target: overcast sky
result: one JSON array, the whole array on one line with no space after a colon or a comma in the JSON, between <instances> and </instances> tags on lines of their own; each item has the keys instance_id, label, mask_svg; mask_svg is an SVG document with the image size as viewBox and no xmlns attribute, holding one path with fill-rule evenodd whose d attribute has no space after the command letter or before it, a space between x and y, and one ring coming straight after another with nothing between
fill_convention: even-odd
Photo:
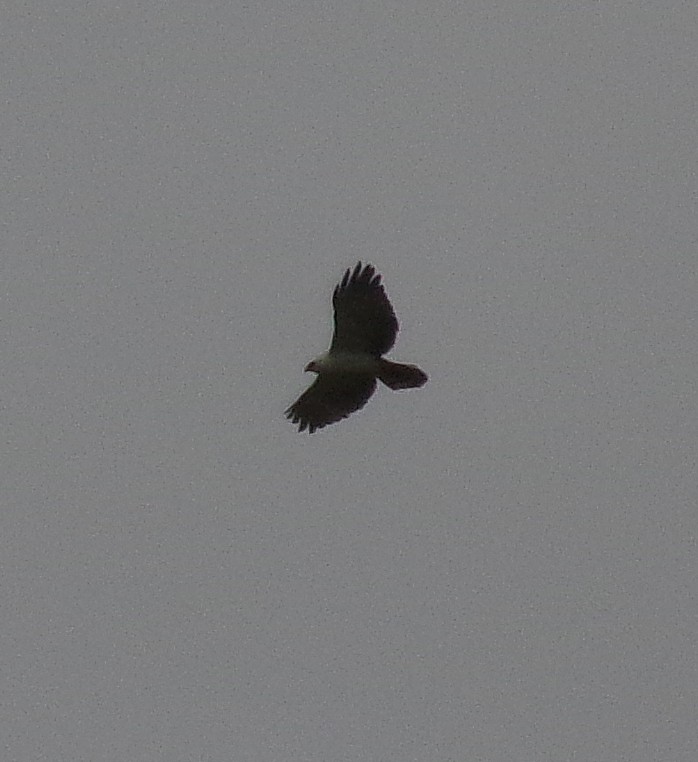
<instances>
[{"instance_id":1,"label":"overcast sky","mask_svg":"<svg viewBox=\"0 0 698 762\"><path fill-rule=\"evenodd\" d=\"M0 133L0 459L1 669L0 756L6 761L482 762L694 762L698 746L697 382L698 276L697 156L698 6L690 2L361 2L56 2L18 2L2 14ZM298 433L282 413L312 379L302 368L331 340L331 288L359 258L380 270L402 327L392 358L421 365L431 378L422 389L395 393L382 387L362 412L312 435Z\"/></svg>"}]
</instances>

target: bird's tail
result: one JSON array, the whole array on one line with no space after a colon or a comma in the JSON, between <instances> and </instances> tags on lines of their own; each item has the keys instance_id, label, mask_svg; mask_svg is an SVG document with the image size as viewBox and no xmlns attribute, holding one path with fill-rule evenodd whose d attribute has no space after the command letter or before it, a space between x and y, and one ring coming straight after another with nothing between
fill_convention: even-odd
<instances>
[{"instance_id":1,"label":"bird's tail","mask_svg":"<svg viewBox=\"0 0 698 762\"><path fill-rule=\"evenodd\" d=\"M428 376L420 369L413 365L396 363L385 359L381 359L379 368L378 377L385 385L394 390L420 387L426 383Z\"/></svg>"}]
</instances>

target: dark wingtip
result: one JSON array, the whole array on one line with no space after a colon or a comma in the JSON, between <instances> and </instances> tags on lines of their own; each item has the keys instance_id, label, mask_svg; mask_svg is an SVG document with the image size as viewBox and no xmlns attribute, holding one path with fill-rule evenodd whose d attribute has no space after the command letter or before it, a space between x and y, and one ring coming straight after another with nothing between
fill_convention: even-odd
<instances>
[{"instance_id":1,"label":"dark wingtip","mask_svg":"<svg viewBox=\"0 0 698 762\"><path fill-rule=\"evenodd\" d=\"M334 290L334 297L341 291L347 288L350 282L355 281L359 272L361 271L362 263L359 261L352 271L351 267L347 268L341 280Z\"/></svg>"},{"instance_id":2,"label":"dark wingtip","mask_svg":"<svg viewBox=\"0 0 698 762\"><path fill-rule=\"evenodd\" d=\"M363 265L360 260L353 269L351 267L346 270L339 284L335 287L334 292L335 296L352 284L357 283L362 283L369 286L378 286L381 282L381 275L377 273L374 266L370 264Z\"/></svg>"},{"instance_id":3,"label":"dark wingtip","mask_svg":"<svg viewBox=\"0 0 698 762\"><path fill-rule=\"evenodd\" d=\"M298 424L298 433L308 430L308 433L312 433L319 427L307 421L302 420L299 414L294 411L293 405L284 412L286 418L291 421L292 424Z\"/></svg>"},{"instance_id":4,"label":"dark wingtip","mask_svg":"<svg viewBox=\"0 0 698 762\"><path fill-rule=\"evenodd\" d=\"M362 263L363 262L359 261L352 271L352 269L348 268L343 279L343 284L345 288L349 283L355 282L361 277L362 273Z\"/></svg>"}]
</instances>

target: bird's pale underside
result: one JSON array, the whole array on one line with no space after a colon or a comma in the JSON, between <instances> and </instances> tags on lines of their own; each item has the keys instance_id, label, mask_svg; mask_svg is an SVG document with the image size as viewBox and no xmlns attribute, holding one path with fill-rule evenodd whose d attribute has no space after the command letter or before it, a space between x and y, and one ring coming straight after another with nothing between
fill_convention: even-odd
<instances>
[{"instance_id":1,"label":"bird's pale underside","mask_svg":"<svg viewBox=\"0 0 698 762\"><path fill-rule=\"evenodd\" d=\"M364 406L376 389L378 380L394 390L420 387L427 382L427 375L416 366L393 362L381 357L393 347L399 326L395 314L381 282L381 277L370 264L363 267L360 261L354 269L349 268L333 292L334 332L329 351L309 363L304 370L317 373L316 381L286 410L287 417L303 431L307 429L310 433L343 419Z\"/></svg>"}]
</instances>

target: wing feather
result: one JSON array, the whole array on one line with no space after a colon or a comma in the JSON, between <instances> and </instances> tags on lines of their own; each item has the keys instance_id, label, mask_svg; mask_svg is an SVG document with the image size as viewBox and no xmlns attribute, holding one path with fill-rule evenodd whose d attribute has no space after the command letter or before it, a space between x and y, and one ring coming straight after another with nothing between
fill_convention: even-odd
<instances>
[{"instance_id":1,"label":"wing feather","mask_svg":"<svg viewBox=\"0 0 698 762\"><path fill-rule=\"evenodd\" d=\"M399 325L392 307L381 282L381 277L371 265L362 266L360 261L353 270L348 269L333 292L334 322L334 332L329 353L348 352L368 353L378 357L391 349L395 341Z\"/></svg>"},{"instance_id":2,"label":"wing feather","mask_svg":"<svg viewBox=\"0 0 698 762\"><path fill-rule=\"evenodd\" d=\"M287 419L299 424L299 432L308 429L309 433L341 420L364 406L376 389L376 377L359 374L344 374L324 373L319 375L313 383L286 412Z\"/></svg>"}]
</instances>

